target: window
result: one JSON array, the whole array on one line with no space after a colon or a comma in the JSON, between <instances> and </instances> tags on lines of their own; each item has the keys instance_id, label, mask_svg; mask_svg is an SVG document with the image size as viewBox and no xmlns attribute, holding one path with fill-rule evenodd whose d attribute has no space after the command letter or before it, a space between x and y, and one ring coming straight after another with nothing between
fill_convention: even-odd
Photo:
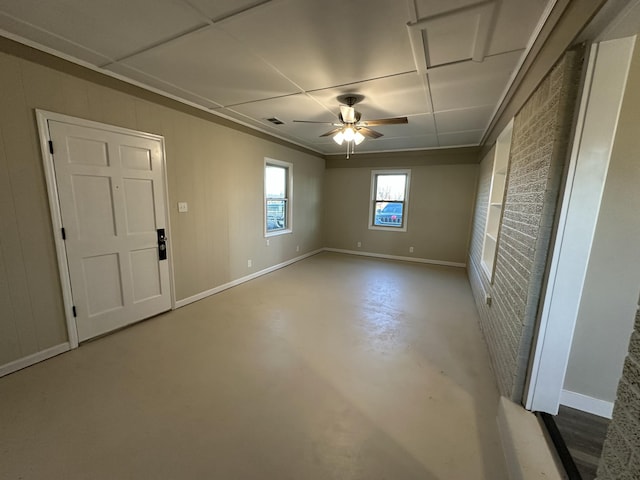
<instances>
[{"instance_id":1,"label":"window","mask_svg":"<svg viewBox=\"0 0 640 480\"><path fill-rule=\"evenodd\" d=\"M407 226L408 202L410 179L410 170L387 170L383 171L373 170L372 175L369 229L407 231Z\"/></svg>"},{"instance_id":2,"label":"window","mask_svg":"<svg viewBox=\"0 0 640 480\"><path fill-rule=\"evenodd\" d=\"M505 193L506 181L511 145L511 141L513 128L513 119L499 136L496 142L493 167L484 235L481 261L481 265L491 283L493 283L493 279L501 219L503 210L503 201Z\"/></svg>"},{"instance_id":3,"label":"window","mask_svg":"<svg viewBox=\"0 0 640 480\"><path fill-rule=\"evenodd\" d=\"M278 235L292 232L291 217L291 200L292 164L271 159L265 159L265 236Z\"/></svg>"}]
</instances>

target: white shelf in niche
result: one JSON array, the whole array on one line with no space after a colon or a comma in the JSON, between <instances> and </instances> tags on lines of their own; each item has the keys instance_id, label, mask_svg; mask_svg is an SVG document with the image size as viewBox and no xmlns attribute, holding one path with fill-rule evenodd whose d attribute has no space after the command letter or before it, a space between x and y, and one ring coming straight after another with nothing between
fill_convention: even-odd
<instances>
[{"instance_id":1,"label":"white shelf in niche","mask_svg":"<svg viewBox=\"0 0 640 480\"><path fill-rule=\"evenodd\" d=\"M513 127L513 119L497 139L494 151L494 158L493 167L489 197L489 208L487 210L487 215L484 234L481 262L481 266L487 275L488 279L492 284L501 221L506 184L506 177L509 160Z\"/></svg>"}]
</instances>

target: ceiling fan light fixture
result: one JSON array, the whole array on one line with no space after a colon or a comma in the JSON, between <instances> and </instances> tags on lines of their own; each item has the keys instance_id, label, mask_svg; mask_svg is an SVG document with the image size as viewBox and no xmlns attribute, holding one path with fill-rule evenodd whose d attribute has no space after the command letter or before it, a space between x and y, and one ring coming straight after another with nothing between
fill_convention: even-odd
<instances>
[{"instance_id":1,"label":"ceiling fan light fixture","mask_svg":"<svg viewBox=\"0 0 640 480\"><path fill-rule=\"evenodd\" d=\"M354 137L354 141L356 145L358 145L362 143L366 137L363 135L358 131L356 131Z\"/></svg>"},{"instance_id":2,"label":"ceiling fan light fixture","mask_svg":"<svg viewBox=\"0 0 640 480\"><path fill-rule=\"evenodd\" d=\"M333 136L333 139L339 146L340 144L341 146L345 139L345 135L343 131L341 130Z\"/></svg>"},{"instance_id":3,"label":"ceiling fan light fixture","mask_svg":"<svg viewBox=\"0 0 640 480\"><path fill-rule=\"evenodd\" d=\"M344 139L345 141L350 142L354 140L356 131L355 133L353 127L349 126L344 128Z\"/></svg>"}]
</instances>

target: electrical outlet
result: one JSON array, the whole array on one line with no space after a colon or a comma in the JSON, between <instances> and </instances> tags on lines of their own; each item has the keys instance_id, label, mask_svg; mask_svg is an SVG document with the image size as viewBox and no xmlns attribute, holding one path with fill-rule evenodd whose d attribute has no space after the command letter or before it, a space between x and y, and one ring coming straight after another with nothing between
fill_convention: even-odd
<instances>
[{"instance_id":1,"label":"electrical outlet","mask_svg":"<svg viewBox=\"0 0 640 480\"><path fill-rule=\"evenodd\" d=\"M299 252L300 251L300 247L298 244L296 247L296 252Z\"/></svg>"},{"instance_id":2,"label":"electrical outlet","mask_svg":"<svg viewBox=\"0 0 640 480\"><path fill-rule=\"evenodd\" d=\"M247 262L248 268L251 268L252 266L252 260L250 259L249 258Z\"/></svg>"},{"instance_id":3,"label":"electrical outlet","mask_svg":"<svg viewBox=\"0 0 640 480\"><path fill-rule=\"evenodd\" d=\"M184 213L188 212L188 206L187 202L178 202L178 212L180 213Z\"/></svg>"},{"instance_id":4,"label":"electrical outlet","mask_svg":"<svg viewBox=\"0 0 640 480\"><path fill-rule=\"evenodd\" d=\"M414 248L415 247L411 246L409 248L409 253L414 253Z\"/></svg>"},{"instance_id":5,"label":"electrical outlet","mask_svg":"<svg viewBox=\"0 0 640 480\"><path fill-rule=\"evenodd\" d=\"M359 248L363 245L362 244L359 240L357 243L357 247Z\"/></svg>"},{"instance_id":6,"label":"electrical outlet","mask_svg":"<svg viewBox=\"0 0 640 480\"><path fill-rule=\"evenodd\" d=\"M270 241L268 238L266 241L266 246L270 246Z\"/></svg>"}]
</instances>

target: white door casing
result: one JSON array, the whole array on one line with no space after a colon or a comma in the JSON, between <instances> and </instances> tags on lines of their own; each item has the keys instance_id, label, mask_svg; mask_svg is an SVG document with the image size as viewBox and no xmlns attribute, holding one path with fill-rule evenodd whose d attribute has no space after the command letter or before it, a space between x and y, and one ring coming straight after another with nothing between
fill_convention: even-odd
<instances>
[{"instance_id":1,"label":"white door casing","mask_svg":"<svg viewBox=\"0 0 640 480\"><path fill-rule=\"evenodd\" d=\"M543 300L539 330L533 353L532 363L524 400L526 409L557 414L564 382L577 317L610 158L630 65L636 38L626 38L592 44L588 58L585 86L582 95L578 122L571 155L565 192L560 209L560 217L556 241L552 255L547 291Z\"/></svg>"},{"instance_id":2,"label":"white door casing","mask_svg":"<svg viewBox=\"0 0 640 480\"><path fill-rule=\"evenodd\" d=\"M38 111L41 141L52 142L53 154L47 151L51 167L46 169L54 228L57 234L58 255L65 298L71 347L77 343L122 327L170 309L171 304L169 255L165 261L159 259L158 229L163 229L168 237L163 138L157 136L45 112Z\"/></svg>"}]
</instances>

